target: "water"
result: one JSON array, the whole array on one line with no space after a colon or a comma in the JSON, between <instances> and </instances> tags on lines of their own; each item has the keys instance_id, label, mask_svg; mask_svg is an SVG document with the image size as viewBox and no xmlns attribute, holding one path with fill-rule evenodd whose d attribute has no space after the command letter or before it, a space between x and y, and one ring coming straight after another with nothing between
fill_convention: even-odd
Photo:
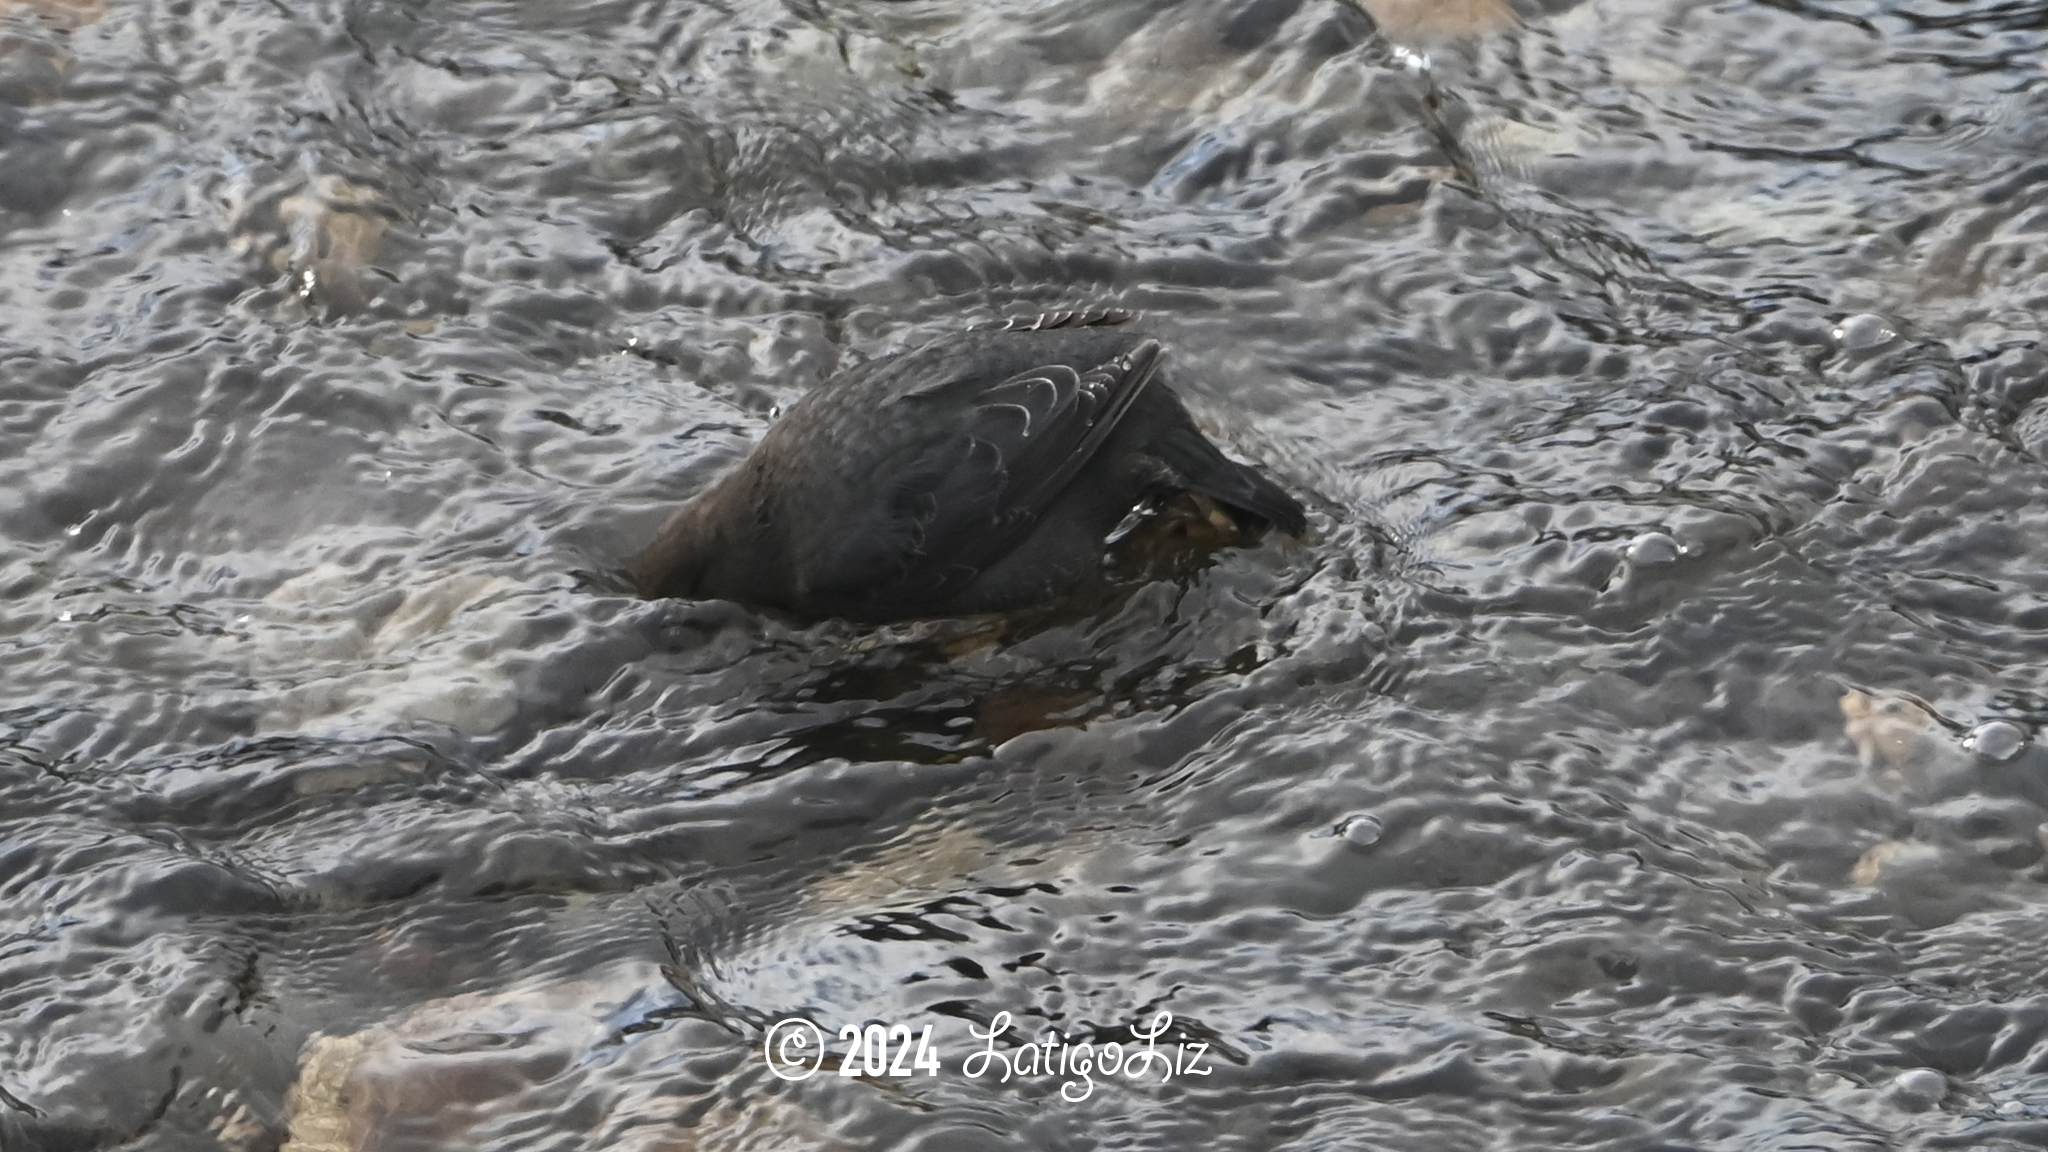
<instances>
[{"instance_id":1,"label":"water","mask_svg":"<svg viewBox=\"0 0 2048 1152\"><path fill-rule=\"evenodd\" d=\"M1812 3L1437 5L1299 2L242 4L49 1L0 10L0 910L0 1147L15 1149L1470 1148L2032 1148L2048 1144L2048 1001L2040 994L2048 717L2048 352L2048 8L1990 1ZM994 633L974 623L801 627L719 604L643 603L621 593L621 568L665 516L832 369L1005 314L1106 303L1139 309L1170 345L1174 382L1221 441L1305 496L1314 534L1131 576L1122 596ZM1063 1044L1202 1046L1201 1068L1094 1079L963 1067L1005 1012L994 1046L1013 1067ZM930 1027L940 1072L837 1076L841 1027ZM836 1060L811 1080L778 1079L762 1045L786 1017L818 1023Z\"/></svg>"}]
</instances>

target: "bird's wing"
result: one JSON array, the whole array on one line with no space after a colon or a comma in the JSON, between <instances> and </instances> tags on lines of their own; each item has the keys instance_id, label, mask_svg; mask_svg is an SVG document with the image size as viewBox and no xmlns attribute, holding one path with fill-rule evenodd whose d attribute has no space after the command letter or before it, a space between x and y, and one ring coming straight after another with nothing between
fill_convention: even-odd
<instances>
[{"instance_id":1,"label":"bird's wing","mask_svg":"<svg viewBox=\"0 0 2048 1152\"><path fill-rule=\"evenodd\" d=\"M1146 339L1114 358L1084 371L1065 364L1041 365L992 384L971 378L947 381L896 398L906 425L930 424L934 433L917 439L887 466L885 507L876 522L838 536L807 586L813 596L853 603L871 591L893 597L937 597L959 590L1018 545L1103 443L1160 367L1160 343Z\"/></svg>"},{"instance_id":2,"label":"bird's wing","mask_svg":"<svg viewBox=\"0 0 2048 1152\"><path fill-rule=\"evenodd\" d=\"M1117 307L1101 307L1089 309L1065 309L1025 316L1010 317L1001 321L973 326L968 330L995 332L1043 331L1058 329L1113 326L1127 323L1139 317L1137 312Z\"/></svg>"}]
</instances>

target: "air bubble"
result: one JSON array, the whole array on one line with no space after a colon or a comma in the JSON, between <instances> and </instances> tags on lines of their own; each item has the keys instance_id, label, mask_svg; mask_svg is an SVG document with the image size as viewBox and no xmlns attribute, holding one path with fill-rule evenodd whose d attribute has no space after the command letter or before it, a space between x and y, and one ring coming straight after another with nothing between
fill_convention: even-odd
<instances>
[{"instance_id":1,"label":"air bubble","mask_svg":"<svg viewBox=\"0 0 2048 1152\"><path fill-rule=\"evenodd\" d=\"M1844 318L1831 332L1832 337L1845 351L1860 352L1879 349L1899 339L1899 334L1882 316L1865 313Z\"/></svg>"},{"instance_id":2,"label":"air bubble","mask_svg":"<svg viewBox=\"0 0 2048 1152\"><path fill-rule=\"evenodd\" d=\"M1966 737L1965 746L1981 760L1990 763L2002 763L2012 760L2025 748L2030 734L2021 725L2007 720L1992 720L1979 725Z\"/></svg>"},{"instance_id":3,"label":"air bubble","mask_svg":"<svg viewBox=\"0 0 2048 1152\"><path fill-rule=\"evenodd\" d=\"M1370 815L1358 815L1346 819L1339 826L1339 832L1348 842L1361 847L1369 847L1377 843L1383 835L1383 828L1379 820Z\"/></svg>"},{"instance_id":4,"label":"air bubble","mask_svg":"<svg viewBox=\"0 0 2048 1152\"><path fill-rule=\"evenodd\" d=\"M1922 1111L1939 1104L1948 1093L1947 1082L1941 1074L1931 1069L1921 1068L1900 1073L1892 1082L1891 1091L1893 1098L1901 1105L1911 1110Z\"/></svg>"},{"instance_id":5,"label":"air bubble","mask_svg":"<svg viewBox=\"0 0 2048 1152\"><path fill-rule=\"evenodd\" d=\"M1684 551L1671 536L1662 532L1648 532L1637 537L1627 545L1625 553L1627 560L1633 565L1640 567L1657 566L1675 562Z\"/></svg>"}]
</instances>

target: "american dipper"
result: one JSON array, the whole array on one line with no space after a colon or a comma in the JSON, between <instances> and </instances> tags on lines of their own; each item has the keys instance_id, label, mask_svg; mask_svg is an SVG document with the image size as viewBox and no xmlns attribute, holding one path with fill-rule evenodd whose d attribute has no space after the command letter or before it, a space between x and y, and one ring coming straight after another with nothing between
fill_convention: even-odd
<instances>
[{"instance_id":1,"label":"american dipper","mask_svg":"<svg viewBox=\"0 0 2048 1152\"><path fill-rule=\"evenodd\" d=\"M1181 401L1158 377L1161 343L1121 324L1130 312L1055 313L941 340L843 372L814 389L786 412L739 467L679 509L636 563L637 588L648 597L719 598L819 617L872 622L1005 611L1055 598L1102 570L1106 536L1143 500L1182 493L1197 494L1253 522L1300 536L1306 525L1303 506L1259 471L1226 458L1197 428Z\"/></svg>"}]
</instances>

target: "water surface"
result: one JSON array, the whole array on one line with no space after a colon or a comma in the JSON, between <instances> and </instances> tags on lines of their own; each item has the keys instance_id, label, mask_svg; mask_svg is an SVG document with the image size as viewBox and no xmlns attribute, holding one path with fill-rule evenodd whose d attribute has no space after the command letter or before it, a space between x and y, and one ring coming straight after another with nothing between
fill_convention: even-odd
<instances>
[{"instance_id":1,"label":"water surface","mask_svg":"<svg viewBox=\"0 0 2048 1152\"><path fill-rule=\"evenodd\" d=\"M2048 7L1990 0L1426 5L1308 0L309 4L48 0L0 10L0 1145L25 1149L1831 1149L2036 1148L2048 1143L2048 998L2041 991L2048 756L2030 741L2048 711L2048 352ZM1137 308L1170 345L1172 380L1217 437L1312 505L1313 535L1131 575L1120 594L988 635L968 625L805 626L725 605L634 600L619 572L662 519L831 371L997 317L1085 304ZM1079 1101L1059 1077L970 1077L960 1065L1002 1013L1006 1055L1045 1035L1130 1044L1165 1011L1171 1046L1206 1045L1208 1075L1104 1077ZM769 1025L930 1025L942 1073L778 1079L761 1056Z\"/></svg>"}]
</instances>

